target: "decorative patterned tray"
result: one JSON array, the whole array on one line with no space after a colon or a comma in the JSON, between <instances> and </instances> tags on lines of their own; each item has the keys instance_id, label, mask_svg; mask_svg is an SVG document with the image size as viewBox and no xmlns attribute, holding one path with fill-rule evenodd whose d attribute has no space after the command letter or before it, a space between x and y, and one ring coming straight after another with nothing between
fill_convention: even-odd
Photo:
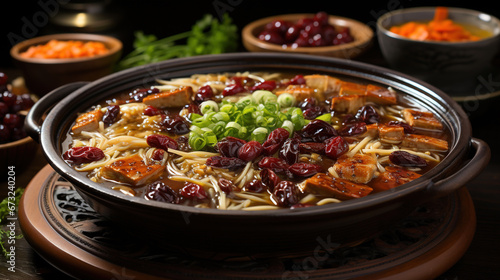
<instances>
[{"instance_id":1,"label":"decorative patterned tray","mask_svg":"<svg viewBox=\"0 0 500 280\"><path fill-rule=\"evenodd\" d=\"M193 256L179 249L161 250L148 242L148 233L144 232L143 236L136 236L113 226L110 222L99 215L81 198L73 186L47 165L33 179L26 190L19 208L19 221L26 239L38 254L60 270L76 278L95 279L317 279L377 279L381 278L408 279L428 279L437 277L451 267L467 250L474 235L476 220L473 204L466 187L451 195L420 206L405 219L355 247L333 248L328 240L319 240L317 250L312 254L296 256L259 258L245 257L214 261L207 257Z\"/></svg>"}]
</instances>

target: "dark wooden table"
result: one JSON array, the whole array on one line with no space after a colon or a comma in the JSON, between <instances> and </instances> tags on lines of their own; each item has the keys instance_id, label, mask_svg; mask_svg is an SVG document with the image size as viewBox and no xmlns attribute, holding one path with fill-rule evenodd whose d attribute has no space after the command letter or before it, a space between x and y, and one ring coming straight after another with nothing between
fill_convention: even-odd
<instances>
[{"instance_id":1,"label":"dark wooden table","mask_svg":"<svg viewBox=\"0 0 500 280\"><path fill-rule=\"evenodd\" d=\"M452 267L437 279L443 280L460 279L500 279L500 243L498 239L500 235L500 147L497 143L500 138L500 119L498 109L500 105L499 97L490 101L480 103L479 107L470 112L473 131L473 136L486 141L491 147L492 157L490 163L479 176L474 179L465 186L469 191L474 203L477 217L477 226L474 238L469 248L463 257ZM38 256L23 238L16 241L16 273L7 270L8 264L4 257L0 255L0 279L33 279L37 280L46 279L63 279L70 278L60 272ZM32 163L27 170L16 176L16 187L26 187L36 173L48 163L39 149ZM378 49L375 47L359 60L385 66L382 58ZM0 182L0 198L3 199L7 193L7 182ZM16 69L0 69L15 77L18 73ZM495 109L481 110L481 106L487 106ZM500 88L494 88L493 93L500 90ZM491 107L491 101L496 103ZM19 234L21 229L17 228Z\"/></svg>"}]
</instances>

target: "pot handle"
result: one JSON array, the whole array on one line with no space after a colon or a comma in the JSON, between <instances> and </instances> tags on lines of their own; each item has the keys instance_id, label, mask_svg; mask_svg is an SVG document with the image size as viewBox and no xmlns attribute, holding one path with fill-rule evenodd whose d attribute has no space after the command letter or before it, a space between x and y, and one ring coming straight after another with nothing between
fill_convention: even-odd
<instances>
[{"instance_id":1,"label":"pot handle","mask_svg":"<svg viewBox=\"0 0 500 280\"><path fill-rule=\"evenodd\" d=\"M70 93L80 88L89 83L90 82L76 82L64 85L57 88L48 93L35 103L33 107L29 111L26 117L25 122L25 129L28 135L37 142L41 142L40 141L41 124L46 113L58 102Z\"/></svg>"},{"instance_id":2,"label":"pot handle","mask_svg":"<svg viewBox=\"0 0 500 280\"><path fill-rule=\"evenodd\" d=\"M475 138L471 138L471 145L475 152L472 157L468 162L452 175L441 180L435 183L431 183L429 186L431 193L441 196L449 194L457 190L463 186L469 181L475 177L486 167L489 162L491 155L490 149L487 143L482 140Z\"/></svg>"}]
</instances>

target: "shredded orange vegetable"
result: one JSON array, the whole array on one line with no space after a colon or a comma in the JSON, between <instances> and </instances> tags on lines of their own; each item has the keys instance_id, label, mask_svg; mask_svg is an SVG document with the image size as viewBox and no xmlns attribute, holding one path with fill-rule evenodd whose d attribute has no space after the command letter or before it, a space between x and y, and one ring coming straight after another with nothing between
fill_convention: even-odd
<instances>
[{"instance_id":1,"label":"shredded orange vegetable","mask_svg":"<svg viewBox=\"0 0 500 280\"><path fill-rule=\"evenodd\" d=\"M434 18L428 23L409 22L400 26L394 26L390 28L390 31L397 34L414 40L418 40L422 41L426 40L439 41L455 42L472 41L476 41L480 39L480 37L473 35L462 26L453 22L453 21L448 18L448 9L445 7L437 7L435 11Z\"/></svg>"},{"instance_id":2,"label":"shredded orange vegetable","mask_svg":"<svg viewBox=\"0 0 500 280\"><path fill-rule=\"evenodd\" d=\"M109 51L103 43L99 42L92 41L86 42L73 40L65 41L51 40L45 44L33 46L29 47L27 51L21 53L21 56L27 58L42 58L49 59L56 58L60 59L65 58L74 58L89 57L97 55L106 53Z\"/></svg>"}]
</instances>

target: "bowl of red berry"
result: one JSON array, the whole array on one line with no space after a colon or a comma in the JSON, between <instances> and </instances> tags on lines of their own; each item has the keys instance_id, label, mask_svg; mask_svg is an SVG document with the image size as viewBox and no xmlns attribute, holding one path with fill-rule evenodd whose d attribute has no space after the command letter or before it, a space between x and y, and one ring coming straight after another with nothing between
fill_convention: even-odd
<instances>
[{"instance_id":1,"label":"bowl of red berry","mask_svg":"<svg viewBox=\"0 0 500 280\"><path fill-rule=\"evenodd\" d=\"M308 54L341 58L351 59L358 56L363 53L372 45L372 41L374 34L370 27L358 21L343 17L329 15L325 12L319 12L315 14L290 14L268 17L257 20L245 26L242 31L242 39L244 47L249 51L254 52L283 52Z\"/></svg>"},{"instance_id":2,"label":"bowl of red berry","mask_svg":"<svg viewBox=\"0 0 500 280\"><path fill-rule=\"evenodd\" d=\"M36 96L26 92L21 92L14 90L8 82L8 77L4 73L0 72L0 161L0 166L1 170L8 170L7 167L15 167L16 172L21 172L28 166L33 158L33 154L37 151L39 145L29 137L24 129L24 120L28 110L32 107L36 100ZM0 179L3 180L7 173L0 173Z\"/></svg>"}]
</instances>

